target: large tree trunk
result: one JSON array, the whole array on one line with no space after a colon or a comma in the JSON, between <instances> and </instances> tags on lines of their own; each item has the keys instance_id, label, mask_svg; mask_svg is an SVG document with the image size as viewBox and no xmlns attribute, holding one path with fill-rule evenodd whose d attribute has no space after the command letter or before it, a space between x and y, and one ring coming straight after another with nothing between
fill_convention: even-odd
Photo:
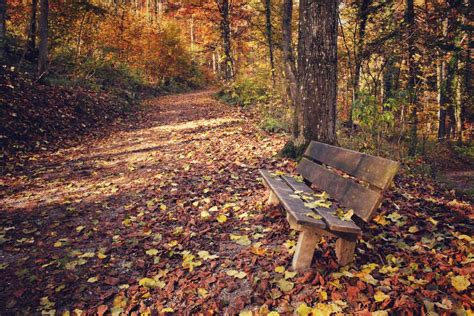
<instances>
[{"instance_id":1,"label":"large tree trunk","mask_svg":"<svg viewBox=\"0 0 474 316\"><path fill-rule=\"evenodd\" d=\"M337 71L337 29L338 1L330 0L300 0L300 17L298 51L298 85L299 89L297 101L302 113L302 121L298 123L301 127L299 135L295 142L296 148L304 148L312 140L332 144L336 144L336 131Z\"/></svg>"},{"instance_id":2,"label":"large tree trunk","mask_svg":"<svg viewBox=\"0 0 474 316\"><path fill-rule=\"evenodd\" d=\"M6 22L7 4L6 0L0 0L0 60L3 60L6 56Z\"/></svg>"},{"instance_id":3,"label":"large tree trunk","mask_svg":"<svg viewBox=\"0 0 474 316\"><path fill-rule=\"evenodd\" d=\"M38 71L38 77L43 76L47 69L48 63L48 15L49 9L48 4L48 0L40 0L40 10L39 33L40 40L39 47Z\"/></svg>"},{"instance_id":4,"label":"large tree trunk","mask_svg":"<svg viewBox=\"0 0 474 316\"><path fill-rule=\"evenodd\" d=\"M410 134L409 155L413 155L416 153L418 142L417 134L418 126L418 119L417 115L418 111L418 103L416 90L417 74L417 67L415 59L416 49L415 45L416 27L415 23L414 0L406 0L405 14L404 21L406 29L407 45L408 83L407 88L409 95L409 102L411 109L410 117L411 125Z\"/></svg>"},{"instance_id":5,"label":"large tree trunk","mask_svg":"<svg viewBox=\"0 0 474 316\"><path fill-rule=\"evenodd\" d=\"M362 61L363 61L362 56L364 46L364 42L368 17L368 10L371 0L360 0L358 6L358 13L357 15L359 24L358 27L358 36L356 45L356 49L354 58L355 65L353 83L353 91L351 107L349 115L349 126L353 127L352 126L353 122L353 113L354 103L357 101L360 90L360 76Z\"/></svg>"},{"instance_id":6,"label":"large tree trunk","mask_svg":"<svg viewBox=\"0 0 474 316\"><path fill-rule=\"evenodd\" d=\"M271 70L271 74L274 87L275 85L275 72L274 55L273 40L272 35L271 14L271 0L265 0L265 7L266 29L266 34L269 50L269 59Z\"/></svg>"},{"instance_id":7,"label":"large tree trunk","mask_svg":"<svg viewBox=\"0 0 474 316\"><path fill-rule=\"evenodd\" d=\"M224 59L224 80L229 81L234 77L231 43L230 17L230 7L229 0L216 0L221 17L220 27L221 29L221 36L223 41Z\"/></svg>"}]
</instances>

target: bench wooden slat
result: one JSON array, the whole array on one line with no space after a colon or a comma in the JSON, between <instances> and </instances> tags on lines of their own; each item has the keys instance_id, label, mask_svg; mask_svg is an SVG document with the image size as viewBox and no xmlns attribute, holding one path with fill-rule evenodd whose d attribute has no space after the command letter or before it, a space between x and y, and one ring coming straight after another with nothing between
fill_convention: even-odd
<instances>
[{"instance_id":1,"label":"bench wooden slat","mask_svg":"<svg viewBox=\"0 0 474 316\"><path fill-rule=\"evenodd\" d=\"M377 208L381 202L382 196L381 192L377 192L369 189L351 180L333 172L322 166L305 158L303 158L296 170L305 178L322 190L327 192L343 206L353 209L355 214L366 222L369 221L373 213Z\"/></svg>"},{"instance_id":2,"label":"bench wooden slat","mask_svg":"<svg viewBox=\"0 0 474 316\"><path fill-rule=\"evenodd\" d=\"M385 190L391 183L399 167L399 163L394 161L361 153L351 150L313 141L312 141L306 150L304 155L314 160L345 172L354 177L367 182L383 190Z\"/></svg>"},{"instance_id":3,"label":"bench wooden slat","mask_svg":"<svg viewBox=\"0 0 474 316\"><path fill-rule=\"evenodd\" d=\"M313 209L324 219L330 231L335 231L347 233L351 233L361 235L361 229L352 221L344 221L335 215L337 209L334 205L329 208L317 208ZM308 186L305 183L296 181L293 177L287 176L281 176L288 184L293 190L307 193L313 195L314 191Z\"/></svg>"},{"instance_id":4,"label":"bench wooden slat","mask_svg":"<svg viewBox=\"0 0 474 316\"><path fill-rule=\"evenodd\" d=\"M306 216L307 212L312 212L312 209L305 206L304 203L301 199L289 196L295 194L293 189L281 178L278 176L273 176L269 171L265 170L259 170L266 184L274 193L278 198L288 213L289 212L294 217L298 225L304 225L319 228L326 229L326 224L321 220L317 220L313 218Z\"/></svg>"}]
</instances>

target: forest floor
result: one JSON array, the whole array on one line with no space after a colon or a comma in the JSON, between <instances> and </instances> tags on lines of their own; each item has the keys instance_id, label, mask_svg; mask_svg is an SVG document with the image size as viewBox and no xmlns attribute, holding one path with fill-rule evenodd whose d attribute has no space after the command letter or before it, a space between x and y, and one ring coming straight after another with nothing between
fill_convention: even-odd
<instances>
[{"instance_id":1,"label":"forest floor","mask_svg":"<svg viewBox=\"0 0 474 316\"><path fill-rule=\"evenodd\" d=\"M355 262L343 268L336 267L333 239L323 239L318 246L311 271L297 276L290 268L297 235L289 226L279 209L265 206L267 193L258 176L258 167L291 172L296 164L292 161L274 157L285 141L284 135L269 134L257 128L253 115L215 101L210 90L151 99L130 123L113 125L108 137L85 139L80 145L55 151L32 154L11 166L0 177L0 314L32 314L50 311L58 313L127 314L149 311L180 314L220 314L265 315L271 313L308 315L313 307L316 315L357 312L361 315L382 315L405 312L419 315L421 311L444 314L472 315L472 301L474 262L472 233L474 212L472 205L462 202L430 180L401 173L373 221L366 227L357 248Z\"/></svg>"}]
</instances>

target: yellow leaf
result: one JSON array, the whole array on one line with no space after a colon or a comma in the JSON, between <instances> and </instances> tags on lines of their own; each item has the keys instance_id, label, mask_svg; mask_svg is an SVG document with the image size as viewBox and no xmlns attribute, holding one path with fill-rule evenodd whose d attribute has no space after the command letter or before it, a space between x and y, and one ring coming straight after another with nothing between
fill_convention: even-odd
<instances>
[{"instance_id":1,"label":"yellow leaf","mask_svg":"<svg viewBox=\"0 0 474 316\"><path fill-rule=\"evenodd\" d=\"M248 275L245 272L241 271L240 272L236 270L231 269L226 272L227 275L235 277L241 279L245 278Z\"/></svg>"},{"instance_id":2,"label":"yellow leaf","mask_svg":"<svg viewBox=\"0 0 474 316\"><path fill-rule=\"evenodd\" d=\"M156 249L148 249L150 250L146 250L146 252L145 252L147 255L154 256L158 254L158 250Z\"/></svg>"},{"instance_id":3,"label":"yellow leaf","mask_svg":"<svg viewBox=\"0 0 474 316\"><path fill-rule=\"evenodd\" d=\"M294 286L294 283L290 281L288 281L284 279L280 279L277 283L279 288L284 292L288 292L292 290Z\"/></svg>"},{"instance_id":4,"label":"yellow leaf","mask_svg":"<svg viewBox=\"0 0 474 316\"><path fill-rule=\"evenodd\" d=\"M279 313L275 311L272 311L268 313L267 316L280 316L280 314Z\"/></svg>"},{"instance_id":5,"label":"yellow leaf","mask_svg":"<svg viewBox=\"0 0 474 316\"><path fill-rule=\"evenodd\" d=\"M308 316L312 313L313 309L307 306L306 303L303 303L299 305L295 311L298 316Z\"/></svg>"},{"instance_id":6,"label":"yellow leaf","mask_svg":"<svg viewBox=\"0 0 474 316\"><path fill-rule=\"evenodd\" d=\"M227 216L223 214L219 215L216 218L219 223L221 223L221 224L226 222L227 220Z\"/></svg>"},{"instance_id":7,"label":"yellow leaf","mask_svg":"<svg viewBox=\"0 0 474 316\"><path fill-rule=\"evenodd\" d=\"M313 310L313 316L329 316L335 311L333 307L333 305L330 305L322 303L318 303Z\"/></svg>"},{"instance_id":8,"label":"yellow leaf","mask_svg":"<svg viewBox=\"0 0 474 316\"><path fill-rule=\"evenodd\" d=\"M330 201L326 201L321 199L310 203L304 203L304 207L305 206L309 208L316 208L320 207L327 208L331 207L332 203Z\"/></svg>"},{"instance_id":9,"label":"yellow leaf","mask_svg":"<svg viewBox=\"0 0 474 316\"><path fill-rule=\"evenodd\" d=\"M290 279L294 277L295 275L296 277L297 272L285 271L284 276L285 279Z\"/></svg>"},{"instance_id":10,"label":"yellow leaf","mask_svg":"<svg viewBox=\"0 0 474 316\"><path fill-rule=\"evenodd\" d=\"M152 289L157 287L158 286L157 281L151 278L148 278L146 277L139 280L139 285L145 287Z\"/></svg>"},{"instance_id":11,"label":"yellow leaf","mask_svg":"<svg viewBox=\"0 0 474 316\"><path fill-rule=\"evenodd\" d=\"M391 297L388 295L387 295L381 291L377 291L374 295L374 298L376 302L382 302Z\"/></svg>"},{"instance_id":12,"label":"yellow leaf","mask_svg":"<svg viewBox=\"0 0 474 316\"><path fill-rule=\"evenodd\" d=\"M307 216L312 218L316 220L321 220L322 218L321 216L313 212L309 212L305 214Z\"/></svg>"},{"instance_id":13,"label":"yellow leaf","mask_svg":"<svg viewBox=\"0 0 474 316\"><path fill-rule=\"evenodd\" d=\"M206 219L210 217L211 216L209 212L204 210L200 213L201 218Z\"/></svg>"},{"instance_id":14,"label":"yellow leaf","mask_svg":"<svg viewBox=\"0 0 474 316\"><path fill-rule=\"evenodd\" d=\"M337 216L343 221L350 221L352 216L353 216L354 212L352 209L349 209L349 210L345 212L343 209L339 208L336 211L336 216Z\"/></svg>"},{"instance_id":15,"label":"yellow leaf","mask_svg":"<svg viewBox=\"0 0 474 316\"><path fill-rule=\"evenodd\" d=\"M380 311L375 311L371 313L371 316L387 316L389 315L387 311L383 310L378 310Z\"/></svg>"},{"instance_id":16,"label":"yellow leaf","mask_svg":"<svg viewBox=\"0 0 474 316\"><path fill-rule=\"evenodd\" d=\"M173 240L167 243L168 247L172 248L178 245L178 241L177 240Z\"/></svg>"},{"instance_id":17,"label":"yellow leaf","mask_svg":"<svg viewBox=\"0 0 474 316\"><path fill-rule=\"evenodd\" d=\"M216 259L220 256L214 255L210 255L208 251L199 251L198 254L199 257L204 260L211 260Z\"/></svg>"},{"instance_id":18,"label":"yellow leaf","mask_svg":"<svg viewBox=\"0 0 474 316\"><path fill-rule=\"evenodd\" d=\"M436 226L438 222L438 221L433 219L432 217L428 217L427 220L428 221L432 223L432 224Z\"/></svg>"},{"instance_id":19,"label":"yellow leaf","mask_svg":"<svg viewBox=\"0 0 474 316\"><path fill-rule=\"evenodd\" d=\"M208 295L208 291L206 289L202 288L198 288L198 290L197 291L199 296L202 297L206 297Z\"/></svg>"},{"instance_id":20,"label":"yellow leaf","mask_svg":"<svg viewBox=\"0 0 474 316\"><path fill-rule=\"evenodd\" d=\"M239 316L251 316L253 315L252 311L246 310L242 311L239 313Z\"/></svg>"},{"instance_id":21,"label":"yellow leaf","mask_svg":"<svg viewBox=\"0 0 474 316\"><path fill-rule=\"evenodd\" d=\"M386 220L385 216L379 215L377 215L373 220L378 224L384 226L388 225L390 223Z\"/></svg>"},{"instance_id":22,"label":"yellow leaf","mask_svg":"<svg viewBox=\"0 0 474 316\"><path fill-rule=\"evenodd\" d=\"M275 272L280 273L284 273L285 271L285 267L283 266L279 266L275 268Z\"/></svg>"},{"instance_id":23,"label":"yellow leaf","mask_svg":"<svg viewBox=\"0 0 474 316\"><path fill-rule=\"evenodd\" d=\"M320 292L319 292L322 301L326 301L328 299L328 295L326 291L322 291Z\"/></svg>"},{"instance_id":24,"label":"yellow leaf","mask_svg":"<svg viewBox=\"0 0 474 316\"><path fill-rule=\"evenodd\" d=\"M104 259L108 256L102 253L103 252L98 252L97 255L98 258L100 259Z\"/></svg>"},{"instance_id":25,"label":"yellow leaf","mask_svg":"<svg viewBox=\"0 0 474 316\"><path fill-rule=\"evenodd\" d=\"M168 313L166 312L172 313L175 311L173 310L175 309L168 307L163 309L159 312L164 313Z\"/></svg>"},{"instance_id":26,"label":"yellow leaf","mask_svg":"<svg viewBox=\"0 0 474 316\"><path fill-rule=\"evenodd\" d=\"M461 292L467 289L470 285L471 284L467 276L459 275L457 276L451 277L451 283L454 288L459 292Z\"/></svg>"},{"instance_id":27,"label":"yellow leaf","mask_svg":"<svg viewBox=\"0 0 474 316\"><path fill-rule=\"evenodd\" d=\"M78 226L77 228L76 226L76 231L79 232L80 232L86 227L84 226Z\"/></svg>"},{"instance_id":28,"label":"yellow leaf","mask_svg":"<svg viewBox=\"0 0 474 316\"><path fill-rule=\"evenodd\" d=\"M410 233L415 233L419 231L418 227L415 225L411 226L410 226L408 230L409 232Z\"/></svg>"},{"instance_id":29,"label":"yellow leaf","mask_svg":"<svg viewBox=\"0 0 474 316\"><path fill-rule=\"evenodd\" d=\"M464 234L459 234L461 235L457 235L456 237L461 240L465 240L469 242L473 241L472 240L472 237L469 236Z\"/></svg>"},{"instance_id":30,"label":"yellow leaf","mask_svg":"<svg viewBox=\"0 0 474 316\"><path fill-rule=\"evenodd\" d=\"M251 241L247 235L238 235L230 234L230 239L236 241L236 243L245 246L247 246L251 244Z\"/></svg>"},{"instance_id":31,"label":"yellow leaf","mask_svg":"<svg viewBox=\"0 0 474 316\"><path fill-rule=\"evenodd\" d=\"M287 240L284 244L286 248L287 248L289 253L292 254L295 252L296 242L297 241L291 240Z\"/></svg>"},{"instance_id":32,"label":"yellow leaf","mask_svg":"<svg viewBox=\"0 0 474 316\"><path fill-rule=\"evenodd\" d=\"M160 206L160 210L164 211L167 210L167 206L165 204L161 204Z\"/></svg>"},{"instance_id":33,"label":"yellow leaf","mask_svg":"<svg viewBox=\"0 0 474 316\"><path fill-rule=\"evenodd\" d=\"M94 283L98 281L98 278L96 277L92 277L88 279L87 282L90 283Z\"/></svg>"}]
</instances>

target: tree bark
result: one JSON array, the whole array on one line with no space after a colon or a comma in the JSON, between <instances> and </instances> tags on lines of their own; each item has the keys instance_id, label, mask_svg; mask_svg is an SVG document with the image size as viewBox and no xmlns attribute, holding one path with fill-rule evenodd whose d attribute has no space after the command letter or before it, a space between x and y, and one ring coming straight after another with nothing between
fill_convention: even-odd
<instances>
[{"instance_id":1,"label":"tree bark","mask_svg":"<svg viewBox=\"0 0 474 316\"><path fill-rule=\"evenodd\" d=\"M38 77L42 77L47 70L48 62L48 19L49 7L48 0L40 0L40 10L39 33L40 40L39 47L38 71Z\"/></svg>"},{"instance_id":2,"label":"tree bark","mask_svg":"<svg viewBox=\"0 0 474 316\"><path fill-rule=\"evenodd\" d=\"M269 50L269 59L271 71L271 75L273 84L274 87L275 85L275 72L274 55L273 40L272 35L271 14L271 0L265 0L265 7L266 29L266 34Z\"/></svg>"},{"instance_id":3,"label":"tree bark","mask_svg":"<svg viewBox=\"0 0 474 316\"><path fill-rule=\"evenodd\" d=\"M446 92L446 64L441 54L438 54L440 60L438 61L437 78L438 102L439 109L438 114L438 118L439 122L438 127L438 141L442 142L445 138L446 134L446 107L448 99Z\"/></svg>"},{"instance_id":4,"label":"tree bark","mask_svg":"<svg viewBox=\"0 0 474 316\"><path fill-rule=\"evenodd\" d=\"M37 24L36 20L37 12L37 0L32 0L31 9L30 24L29 29L28 50L29 54L30 54L35 57L36 53L36 42Z\"/></svg>"},{"instance_id":5,"label":"tree bark","mask_svg":"<svg viewBox=\"0 0 474 316\"><path fill-rule=\"evenodd\" d=\"M298 122L301 127L298 138L294 141L297 148L306 147L311 140L332 144L336 144L336 127L337 75L337 29L338 1L330 0L300 0L300 17L298 51L298 90L297 102L302 114L302 121Z\"/></svg>"},{"instance_id":6,"label":"tree bark","mask_svg":"<svg viewBox=\"0 0 474 316\"><path fill-rule=\"evenodd\" d=\"M234 76L233 64L231 42L230 17L230 7L229 0L216 0L216 1L221 17L220 25L222 41L223 41L224 59L224 79L229 82Z\"/></svg>"},{"instance_id":7,"label":"tree bark","mask_svg":"<svg viewBox=\"0 0 474 316\"><path fill-rule=\"evenodd\" d=\"M0 60L2 60L7 57L6 56L6 20L7 8L7 4L6 0L0 0Z\"/></svg>"}]
</instances>

